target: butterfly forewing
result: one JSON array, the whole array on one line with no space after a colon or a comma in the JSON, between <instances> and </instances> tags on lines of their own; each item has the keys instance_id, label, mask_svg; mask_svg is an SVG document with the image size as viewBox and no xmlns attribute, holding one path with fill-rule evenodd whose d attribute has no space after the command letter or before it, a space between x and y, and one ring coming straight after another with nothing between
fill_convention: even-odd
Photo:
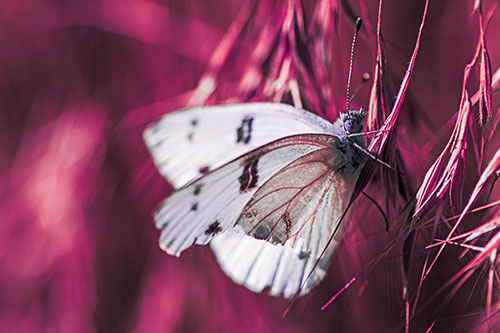
<instances>
[{"instance_id":1,"label":"butterfly forewing","mask_svg":"<svg viewBox=\"0 0 500 333\"><path fill-rule=\"evenodd\" d=\"M250 151L275 140L292 135L311 133L332 133L333 125L327 121L307 111L295 108L289 105L276 103L248 103L231 105L194 108L168 114L147 128L144 134L144 139L161 174L169 180L175 188L179 188L194 179Z\"/></svg>"},{"instance_id":2,"label":"butterfly forewing","mask_svg":"<svg viewBox=\"0 0 500 333\"><path fill-rule=\"evenodd\" d=\"M206 244L215 236L234 226L241 212L258 189L275 174L294 161L317 150L325 149L330 147L336 137L325 135L311 134L294 136L278 140L248 153L217 169L177 191L161 204L155 215L156 227L162 230L160 242L161 247L170 254L178 255L185 249L193 244Z\"/></svg>"}]
</instances>

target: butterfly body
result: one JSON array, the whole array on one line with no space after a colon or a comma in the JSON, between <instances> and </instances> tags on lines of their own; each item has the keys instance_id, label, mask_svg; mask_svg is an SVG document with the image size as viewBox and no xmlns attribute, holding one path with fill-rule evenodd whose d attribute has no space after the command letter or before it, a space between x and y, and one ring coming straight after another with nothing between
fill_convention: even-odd
<instances>
[{"instance_id":1,"label":"butterfly body","mask_svg":"<svg viewBox=\"0 0 500 333\"><path fill-rule=\"evenodd\" d=\"M306 293L324 277L329 259L340 241L349 216L344 216L362 163L362 154L353 144L363 145L363 137L350 135L362 131L364 115L362 110L351 110L341 115L334 125L311 113L288 105L273 103L248 103L233 105L190 109L166 115L146 130L144 137L159 170L178 190L164 201L155 214L156 226L161 230L160 245L167 253L177 256L193 244L210 244L222 269L237 283L257 292L268 288L271 295L290 297L299 292ZM318 267L307 277L319 260Z\"/></svg>"}]
</instances>

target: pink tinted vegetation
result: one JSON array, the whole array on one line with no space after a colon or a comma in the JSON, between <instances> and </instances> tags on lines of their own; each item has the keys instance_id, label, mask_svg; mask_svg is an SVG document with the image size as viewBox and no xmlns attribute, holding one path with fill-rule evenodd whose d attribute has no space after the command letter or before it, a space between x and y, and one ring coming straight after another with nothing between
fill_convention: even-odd
<instances>
[{"instance_id":1,"label":"pink tinted vegetation","mask_svg":"<svg viewBox=\"0 0 500 333\"><path fill-rule=\"evenodd\" d=\"M0 187L2 219L0 226L0 330L21 332L158 331L284 331L381 331L485 330L499 327L498 277L499 209L500 192L495 185L500 165L500 140L496 128L500 117L498 100L500 54L498 1L418 1L408 3L394 0L357 2L280 0L272 1L125 1L106 0L100 3L90 1L58 2L16 2L0 5L1 68L0 83ZM356 47L352 90L366 71L371 77L354 98L350 107L364 106L368 113L366 130L388 130L367 137L369 150L404 173L400 175L376 163L367 163L356 193L363 190L376 200L389 218L389 233L377 208L362 194L355 199L351 221L324 282L294 303L283 320L281 315L290 302L253 293L233 283L219 269L208 247L193 247L178 259L165 255L158 247L151 211L173 189L157 174L140 138L146 123L170 111L187 106L254 101L284 102L305 108L333 121L344 108L351 37L357 15L365 20Z\"/></svg>"}]
</instances>

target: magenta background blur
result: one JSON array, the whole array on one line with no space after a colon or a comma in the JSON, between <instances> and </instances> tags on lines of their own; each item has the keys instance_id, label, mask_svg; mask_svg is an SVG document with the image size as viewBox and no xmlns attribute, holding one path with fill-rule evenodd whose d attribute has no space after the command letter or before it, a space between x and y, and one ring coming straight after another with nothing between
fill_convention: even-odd
<instances>
[{"instance_id":1,"label":"magenta background blur","mask_svg":"<svg viewBox=\"0 0 500 333\"><path fill-rule=\"evenodd\" d=\"M242 7L242 0L194 0L172 1L134 0L72 1L51 0L33 1L0 1L0 331L5 332L352 332L404 331L404 303L401 298L400 247L370 271L367 281L347 290L324 311L318 309L381 252L389 237L377 212L369 205L371 221L358 214L345 236L345 244L333 258L328 278L309 295L298 300L283 320L281 315L290 302L253 293L235 284L220 271L208 247L193 247L178 258L168 256L159 249L151 212L172 190L156 171L142 141L142 132L147 123L163 114L185 106L220 41ZM471 16L473 1L430 1L429 13L407 100L412 106L402 113L406 136L412 144L402 154L419 156L411 165L408 180L416 187L446 140L440 136L429 146L428 139L450 120L458 106L464 65L473 57L478 32L476 19ZM422 307L412 320L411 331L422 332L434 324L435 331L450 329L470 330L482 322L484 289L474 290L474 280L450 300L441 312L425 302L458 268L456 253L441 262L422 293ZM388 0L383 3L382 28L387 47L388 65L395 77L396 91L413 49L424 2ZM353 25L345 10L340 9L339 30L330 32L339 40L332 51L331 88L339 98L337 106L326 111L331 121L345 102L345 87ZM363 72L372 73L376 48L361 37L355 54L354 84ZM500 64L500 16L495 13L486 36L494 71ZM353 1L352 8L372 27L376 25L378 1ZM353 104L368 106L369 90L368 84L356 96ZM311 16L315 1L303 3L305 17ZM232 98L229 84L220 100ZM262 29L257 23L248 32L249 37ZM468 192L475 183L466 183ZM419 269L414 270L418 284Z\"/></svg>"}]
</instances>

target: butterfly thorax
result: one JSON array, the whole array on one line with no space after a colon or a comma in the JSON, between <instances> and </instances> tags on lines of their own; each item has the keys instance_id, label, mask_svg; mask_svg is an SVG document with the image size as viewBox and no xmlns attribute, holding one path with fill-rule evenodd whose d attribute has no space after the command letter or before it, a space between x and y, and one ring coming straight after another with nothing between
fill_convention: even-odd
<instances>
[{"instance_id":1,"label":"butterfly thorax","mask_svg":"<svg viewBox=\"0 0 500 333\"><path fill-rule=\"evenodd\" d=\"M344 113L341 113L339 117L333 125L333 134L338 138L333 145L344 154L345 159L339 167L338 170L344 173L351 173L358 168L362 160L362 153L354 145L354 143L364 147L364 138L361 136L350 137L349 135L359 133L363 130L366 114L362 108L358 110L350 110Z\"/></svg>"}]
</instances>

